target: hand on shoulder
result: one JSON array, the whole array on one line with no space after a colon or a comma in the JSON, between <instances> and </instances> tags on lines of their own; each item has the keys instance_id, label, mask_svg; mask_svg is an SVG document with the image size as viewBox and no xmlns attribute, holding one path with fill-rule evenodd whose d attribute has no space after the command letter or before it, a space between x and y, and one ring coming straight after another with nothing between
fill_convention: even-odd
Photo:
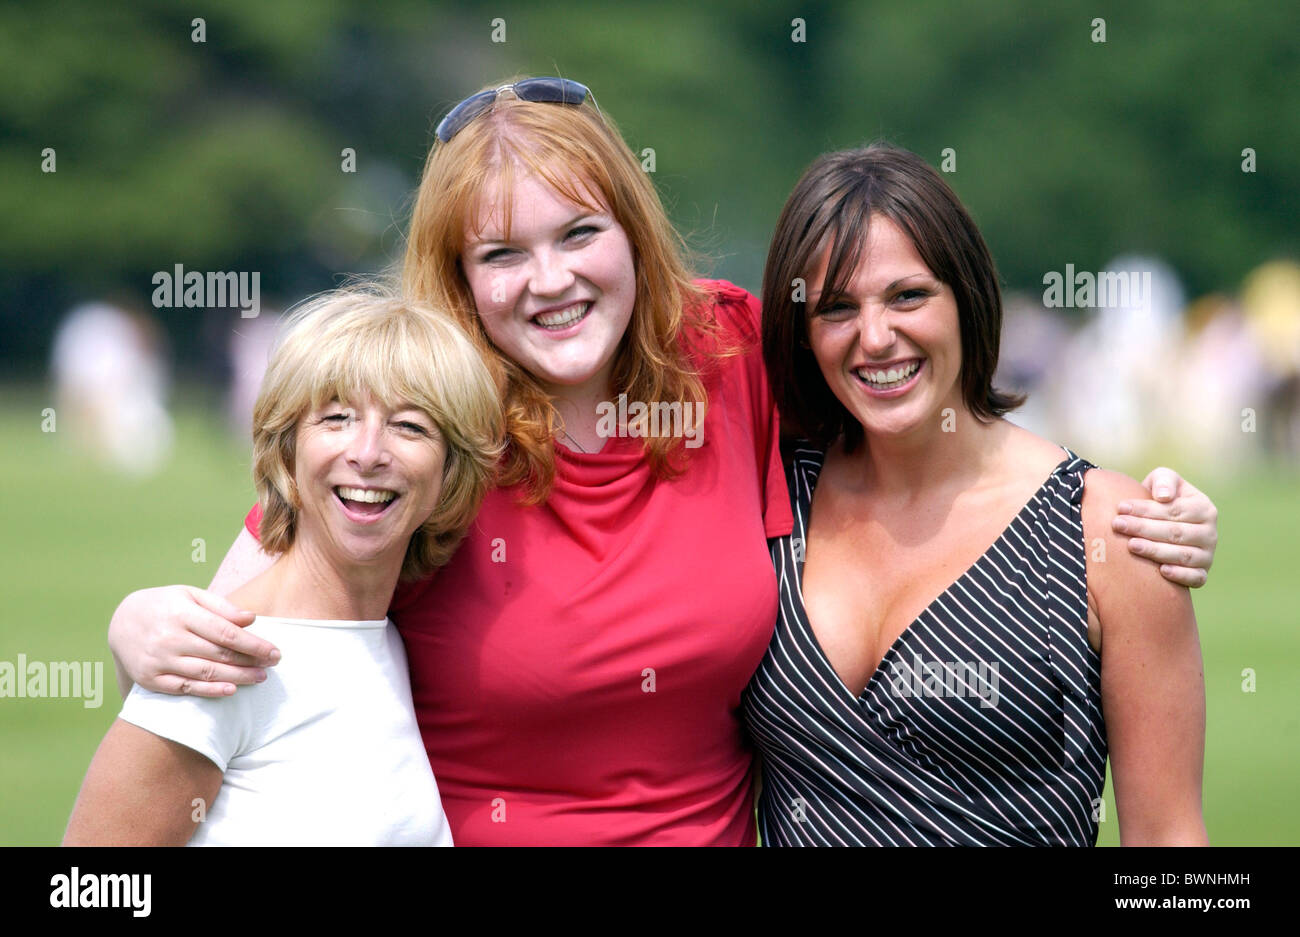
<instances>
[{"instance_id":1,"label":"hand on shoulder","mask_svg":"<svg viewBox=\"0 0 1300 937\"><path fill-rule=\"evenodd\" d=\"M1091 632L1094 625L1108 625L1108 633L1164 618L1174 607L1191 615L1191 602L1188 589L1164 578L1156 562L1134 555L1128 548L1128 537L1114 530L1111 522L1120 501L1145 498L1148 494L1139 482L1119 472L1097 468L1085 473L1081 516L1084 533ZM1100 646L1100 628L1094 646Z\"/></svg>"}]
</instances>

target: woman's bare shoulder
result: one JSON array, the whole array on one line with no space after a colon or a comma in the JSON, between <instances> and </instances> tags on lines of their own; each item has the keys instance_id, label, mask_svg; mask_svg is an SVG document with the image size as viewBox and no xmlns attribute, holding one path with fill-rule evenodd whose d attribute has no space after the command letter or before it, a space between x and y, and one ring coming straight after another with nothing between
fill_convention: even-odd
<instances>
[{"instance_id":1,"label":"woman's bare shoulder","mask_svg":"<svg viewBox=\"0 0 1300 937\"><path fill-rule=\"evenodd\" d=\"M1023 475L1026 480L1037 480L1040 484L1067 456L1066 451L1058 444L1014 424L1003 420L1005 436L1000 450L1002 462L1007 472L1018 476Z\"/></svg>"},{"instance_id":2,"label":"woman's bare shoulder","mask_svg":"<svg viewBox=\"0 0 1300 937\"><path fill-rule=\"evenodd\" d=\"M1114 530L1112 522L1122 501L1146 499L1151 495L1139 482L1122 473L1097 467L1085 473L1081 517L1085 541L1088 545L1088 588L1091 595L1100 596L1111 593L1132 598L1139 594L1161 597L1165 602L1186 597L1187 590L1164 579L1157 563L1134 554L1128 548L1128 536Z\"/></svg>"}]
</instances>

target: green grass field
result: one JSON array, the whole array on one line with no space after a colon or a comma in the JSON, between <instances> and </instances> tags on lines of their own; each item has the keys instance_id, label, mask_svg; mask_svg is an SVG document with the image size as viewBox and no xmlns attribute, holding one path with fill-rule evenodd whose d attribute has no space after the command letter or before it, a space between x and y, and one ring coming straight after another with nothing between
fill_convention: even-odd
<instances>
[{"instance_id":1,"label":"green grass field","mask_svg":"<svg viewBox=\"0 0 1300 937\"><path fill-rule=\"evenodd\" d=\"M0 845L57 844L89 760L120 705L106 643L107 621L120 598L135 588L179 581L206 586L253 500L246 447L228 439L196 397L179 408L175 455L165 473L146 482L126 480L102 471L72 449L64 433L41 432L41 409L51 405L39 389L6 387L0 400L0 476L3 549L0 553L0 661L15 662L21 652L30 661L103 661L104 704L95 710L74 699L0 699ZM1178 466L1213 495L1221 511L1221 544L1210 586L1194 596L1206 665L1208 712L1204 811L1212 844L1300 845L1300 807L1295 800L1300 771L1300 611L1296 610L1300 522L1300 474L1261 471L1215 484L1189 466ZM1118 827L1109 785L1101 844L1118 844ZM1244 669L1255 672L1256 692L1242 692ZM206 542L206 562L194 562L194 539Z\"/></svg>"}]
</instances>

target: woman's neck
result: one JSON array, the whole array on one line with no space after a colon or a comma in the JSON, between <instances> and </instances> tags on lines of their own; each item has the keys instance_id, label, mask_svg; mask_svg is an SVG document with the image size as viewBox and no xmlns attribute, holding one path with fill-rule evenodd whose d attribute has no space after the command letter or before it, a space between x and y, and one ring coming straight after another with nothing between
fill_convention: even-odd
<instances>
[{"instance_id":1,"label":"woman's neck","mask_svg":"<svg viewBox=\"0 0 1300 937\"><path fill-rule=\"evenodd\" d=\"M231 595L232 601L261 615L288 618L352 621L374 621L384 619L400 574L402 557L366 564L345 565L329 559L309 543L298 542L270 567Z\"/></svg>"},{"instance_id":2,"label":"woman's neck","mask_svg":"<svg viewBox=\"0 0 1300 937\"><path fill-rule=\"evenodd\" d=\"M611 397L607 383L594 381L582 386L552 386L547 388L558 416L557 437L561 444L578 451L590 453L600 451L608 440L599 431L599 404L609 401Z\"/></svg>"},{"instance_id":3,"label":"woman's neck","mask_svg":"<svg viewBox=\"0 0 1300 937\"><path fill-rule=\"evenodd\" d=\"M864 441L853 454L844 454L840 443L841 456L855 467L852 474L873 497L900 504L915 503L954 486L969 487L986 474L1006 439L1011 426L1002 420L981 421L964 408L954 410L949 419L930 421L935 424L904 435L867 434Z\"/></svg>"}]
</instances>

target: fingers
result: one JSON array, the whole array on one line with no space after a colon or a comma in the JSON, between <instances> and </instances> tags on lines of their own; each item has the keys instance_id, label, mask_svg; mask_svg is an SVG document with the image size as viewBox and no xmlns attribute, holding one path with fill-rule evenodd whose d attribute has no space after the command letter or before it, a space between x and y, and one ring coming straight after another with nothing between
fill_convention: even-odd
<instances>
[{"instance_id":1,"label":"fingers","mask_svg":"<svg viewBox=\"0 0 1300 937\"><path fill-rule=\"evenodd\" d=\"M1199 524L1186 521L1168 521L1129 515L1121 515L1112 519L1112 527L1116 532L1130 536L1177 546L1188 546L1205 550L1212 555L1217 543L1217 530L1213 524L1205 523Z\"/></svg>"},{"instance_id":2,"label":"fingers","mask_svg":"<svg viewBox=\"0 0 1300 937\"><path fill-rule=\"evenodd\" d=\"M169 674L159 676L155 681L158 691L173 695L188 695L197 697L218 698L232 695L236 690L235 685L228 683L218 683L193 680L176 675Z\"/></svg>"},{"instance_id":3,"label":"fingers","mask_svg":"<svg viewBox=\"0 0 1300 937\"><path fill-rule=\"evenodd\" d=\"M1163 502L1172 499L1178 491L1182 480L1178 473L1166 467L1158 467L1150 472L1143 482L1143 486L1148 489L1156 500Z\"/></svg>"},{"instance_id":4,"label":"fingers","mask_svg":"<svg viewBox=\"0 0 1300 937\"><path fill-rule=\"evenodd\" d=\"M1181 511L1181 507L1177 502L1165 503L1152 500L1128 500L1118 503L1116 510L1119 515L1131 515L1137 517L1144 517L1162 520L1183 520L1178 516ZM1115 529L1124 532L1120 527Z\"/></svg>"},{"instance_id":5,"label":"fingers","mask_svg":"<svg viewBox=\"0 0 1300 937\"><path fill-rule=\"evenodd\" d=\"M1210 551L1202 548L1184 545L1180 546L1167 543L1155 542L1139 538L1133 538L1128 541L1128 546L1131 553L1170 567L1181 567L1190 572L1203 573L1210 566L1212 555ZM1166 574L1166 578L1174 578Z\"/></svg>"},{"instance_id":6,"label":"fingers","mask_svg":"<svg viewBox=\"0 0 1300 937\"><path fill-rule=\"evenodd\" d=\"M159 675L159 680L176 678L194 684L232 686L245 686L263 682L266 678L266 671L260 667L217 663L206 657L211 651L201 646L193 656L185 655L173 660L168 673Z\"/></svg>"},{"instance_id":7,"label":"fingers","mask_svg":"<svg viewBox=\"0 0 1300 937\"><path fill-rule=\"evenodd\" d=\"M1171 582L1191 588L1199 588L1205 584L1217 544L1217 509L1210 499L1171 469L1161 467L1152 471L1143 482L1157 500L1136 500L1122 502L1117 508L1119 515L1112 520L1113 530L1132 536L1129 542L1129 551L1161 564L1161 574Z\"/></svg>"},{"instance_id":8,"label":"fingers","mask_svg":"<svg viewBox=\"0 0 1300 937\"><path fill-rule=\"evenodd\" d=\"M217 615L225 618L237 625L245 627L253 622L255 617L254 613L241 609L222 596L210 591L188 586L188 591L196 603Z\"/></svg>"},{"instance_id":9,"label":"fingers","mask_svg":"<svg viewBox=\"0 0 1300 937\"><path fill-rule=\"evenodd\" d=\"M148 643L151 650L148 666L152 674L147 686L160 692L201 697L219 698L233 694L239 686L252 685L266 680L265 668L279 662L280 652L270 643L243 628L256 616L237 607L219 595L199 589L186 588L193 602L182 607L177 616L180 627L160 630Z\"/></svg>"},{"instance_id":10,"label":"fingers","mask_svg":"<svg viewBox=\"0 0 1300 937\"><path fill-rule=\"evenodd\" d=\"M186 650L178 652L160 648L159 655L149 662L153 671L148 686L158 692L207 697L221 697L233 694L238 686L252 685L267 680L266 671L245 655L232 653L227 649L191 635L185 639ZM229 663L221 663L213 658L227 658Z\"/></svg>"},{"instance_id":11,"label":"fingers","mask_svg":"<svg viewBox=\"0 0 1300 937\"><path fill-rule=\"evenodd\" d=\"M1205 585L1209 575L1205 569L1193 569L1177 566L1161 565L1160 570L1161 574L1170 581L1189 588L1199 588Z\"/></svg>"},{"instance_id":12,"label":"fingers","mask_svg":"<svg viewBox=\"0 0 1300 937\"><path fill-rule=\"evenodd\" d=\"M1118 503L1116 510L1119 515L1129 515L1167 521L1177 521L1188 524L1203 524L1216 522L1217 512L1212 502L1203 495L1199 494L1191 497L1179 497L1172 501L1166 503L1150 500L1129 500Z\"/></svg>"},{"instance_id":13,"label":"fingers","mask_svg":"<svg viewBox=\"0 0 1300 937\"><path fill-rule=\"evenodd\" d=\"M202 646L186 640L183 646L176 648L177 653L208 657L214 662L238 666L271 666L279 662L280 653L274 645L233 623L222 613L212 611L205 605L199 604L185 611L182 621L189 634L202 640ZM241 616L248 614L241 612L220 597L199 589L194 592L219 600Z\"/></svg>"},{"instance_id":14,"label":"fingers","mask_svg":"<svg viewBox=\"0 0 1300 937\"><path fill-rule=\"evenodd\" d=\"M234 692L237 685L251 685L267 678L262 668L279 663L280 653L272 644L244 629L255 617L217 594L186 586L169 586L136 591L121 602L110 623L109 644L124 673L143 688L166 693L188 693L201 696L223 696Z\"/></svg>"}]
</instances>

